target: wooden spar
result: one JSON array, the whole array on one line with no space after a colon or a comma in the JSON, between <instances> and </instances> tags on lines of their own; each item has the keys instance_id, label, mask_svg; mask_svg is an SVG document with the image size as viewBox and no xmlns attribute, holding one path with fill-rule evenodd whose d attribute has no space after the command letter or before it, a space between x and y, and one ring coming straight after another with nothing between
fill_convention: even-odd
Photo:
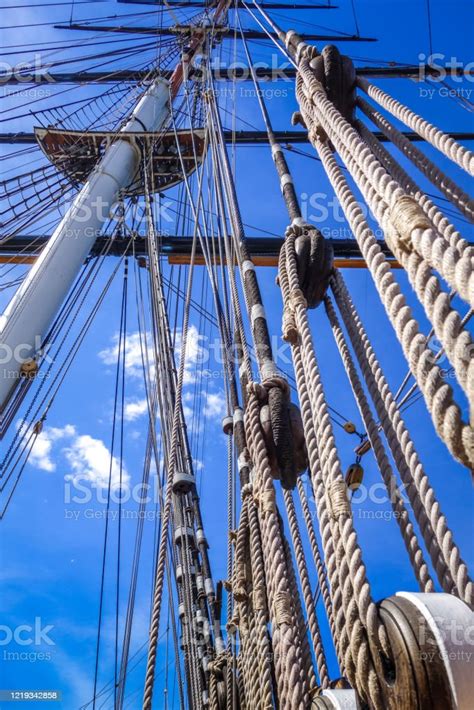
<instances>
[{"instance_id":1,"label":"wooden spar","mask_svg":"<svg viewBox=\"0 0 474 710\"><path fill-rule=\"evenodd\" d=\"M141 70L119 69L112 72L97 71L57 72L27 74L15 73L2 77L2 85L17 85L44 84L50 82L54 84L63 83L95 83L136 82L147 80L148 72ZM424 64L407 66L394 63L390 66L367 66L355 67L356 76L376 78L410 78L419 80L423 77L469 77L474 76L474 69L468 65L461 67L446 65L433 66ZM215 67L210 73L215 81L251 81L250 66L232 65ZM257 78L269 81L279 81L294 80L296 76L296 68L284 65L280 67L268 67L256 66L254 70ZM164 69L160 74L166 78L170 78L172 72ZM197 72L194 67L190 72L190 77Z\"/></svg>"},{"instance_id":2,"label":"wooden spar","mask_svg":"<svg viewBox=\"0 0 474 710\"><path fill-rule=\"evenodd\" d=\"M240 130L242 131L223 131L226 142L239 146L267 145L268 139L266 131ZM307 144L309 140L305 130L297 131L275 131L275 136L278 142L286 146L293 144ZM0 144L27 144L36 142L38 132L20 132L16 133L0 133ZM44 133L49 133L69 135L75 139L76 143L80 140L86 142L89 136L97 136L101 132L75 131L69 131L62 129L39 129ZM447 135L458 141L469 141L474 140L474 131L444 131ZM403 131L404 137L413 142L424 142L425 139L414 131ZM379 131L373 131L373 135L381 142L390 142L386 135ZM106 132L101 135L107 136Z\"/></svg>"}]
</instances>

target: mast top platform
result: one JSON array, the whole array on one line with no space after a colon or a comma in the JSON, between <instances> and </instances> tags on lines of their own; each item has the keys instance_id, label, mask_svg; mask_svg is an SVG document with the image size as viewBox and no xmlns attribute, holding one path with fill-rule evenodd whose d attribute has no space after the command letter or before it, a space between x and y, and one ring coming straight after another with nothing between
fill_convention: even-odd
<instances>
[{"instance_id":1,"label":"mast top platform","mask_svg":"<svg viewBox=\"0 0 474 710\"><path fill-rule=\"evenodd\" d=\"M172 187L183 180L182 160L187 176L191 175L202 162L204 155L204 130L181 130L176 132L179 143L178 148L174 131L158 134L154 132L119 132L71 131L52 127L44 128L36 127L34 130L36 139L43 152L58 169L75 183L84 183L110 144L118 140L127 140L140 142L151 157L153 172L153 182L155 193ZM137 179L125 189L125 195L143 195L143 182Z\"/></svg>"}]
</instances>

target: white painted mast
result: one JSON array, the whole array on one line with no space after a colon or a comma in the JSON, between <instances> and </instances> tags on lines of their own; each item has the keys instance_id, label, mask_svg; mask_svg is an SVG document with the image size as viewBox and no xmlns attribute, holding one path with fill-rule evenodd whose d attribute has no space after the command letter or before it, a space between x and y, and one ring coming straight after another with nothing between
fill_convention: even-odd
<instances>
[{"instance_id":1,"label":"white painted mast","mask_svg":"<svg viewBox=\"0 0 474 710\"><path fill-rule=\"evenodd\" d=\"M1 353L0 380L0 410L3 409L19 380L23 363L32 359L37 355L50 326L76 278L87 255L99 235L120 192L133 182L140 162L140 151L135 141L129 136L121 138L120 133L157 131L164 125L170 114L170 89L168 80L158 77L140 99L131 115L88 178L32 268L0 318L0 345Z\"/></svg>"}]
</instances>

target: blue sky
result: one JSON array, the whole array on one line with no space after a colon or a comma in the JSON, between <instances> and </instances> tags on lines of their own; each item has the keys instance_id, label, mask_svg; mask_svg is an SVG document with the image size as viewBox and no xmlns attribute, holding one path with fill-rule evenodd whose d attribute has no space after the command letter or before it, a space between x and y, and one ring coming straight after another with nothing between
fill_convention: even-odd
<instances>
[{"instance_id":1,"label":"blue sky","mask_svg":"<svg viewBox=\"0 0 474 710\"><path fill-rule=\"evenodd\" d=\"M114 381L114 358L122 283L121 268L49 415L45 433L28 463L2 526L1 567L2 624L12 630L23 623L34 627L37 617L52 643L2 644L1 688L62 690L64 709L78 708L92 697L101 561L104 530L104 487L109 465ZM193 345L187 367L185 402L193 436L193 448L215 581L226 577L226 441L219 425L224 411L222 378L201 376L202 348L216 339L218 333L194 313L192 320ZM339 45L359 66L390 61L417 64L430 50L425 2L357 0L355 4L361 35L377 37L377 43ZM406 421L465 559L473 563L472 492L467 471L453 462L434 430L421 400L406 411ZM389 505L363 501L354 502L355 519L375 599L416 587L395 521L389 518ZM233 156L243 217L249 235L283 235L287 220L268 148L238 147ZM143 380L140 376L133 274L131 278L127 358L125 472L131 488L141 480L146 429ZM400 349L375 292L369 272L349 270L344 275L392 387L395 391L407 372ZM455 99L446 96L445 85L388 79L377 83L446 130L473 130L472 114ZM139 663L130 675L126 707L139 708L149 610L156 517L151 504L145 534L131 652ZM79 43L74 56L84 55L86 34L54 30L50 25L9 31L6 26L59 21L69 18L71 6L2 10L2 45L58 41ZM473 4L468 2L445 3L431 0L432 47L449 61L471 62L468 28L472 26ZM329 211L318 228L331 231L331 236L346 236L347 225L338 219L328 181L317 161L287 152L298 192L308 208L308 218L316 221L321 205ZM329 403L362 427L322 309L310 314ZM113 678L116 521L110 521L111 553L108 558L99 689ZM295 21L274 15L280 25L305 30L305 21L349 33L355 30L350 1L340 0L338 10L293 13ZM24 103L41 108L92 93L88 87L74 88L64 95L56 93L70 87L47 85L50 99L34 87L23 87L32 94L12 96L8 87L2 101L2 111ZM240 92L251 84L236 85L236 95L221 96L222 106L230 112L235 101L238 128L263 128L257 102ZM281 92L266 95L275 129L287 129L296 104L291 82L265 86ZM259 276L272 333L278 342L281 325L281 300L275 285L275 269L260 269ZM121 609L124 613L136 523L132 515L136 507L132 500L124 505L132 517L123 522ZM166 639L161 639L157 670L156 708L164 707L164 688L169 687L169 708L178 706L172 661L166 671ZM74 19L150 11L150 6L103 3L99 5L75 5ZM335 427L343 466L353 463L355 439ZM253 60L271 62L276 55L269 43L253 42L249 45ZM422 148L466 188L470 188L463 173L433 150ZM86 489L93 492L91 501L77 505L69 499L79 478L86 479ZM1 132L30 131L35 124L33 117L0 123ZM425 333L430 329L402 273L396 273ZM365 484L369 487L381 480L370 454L364 458ZM449 84L464 98L473 99L474 80ZM152 56L145 54L125 60L115 60L114 68L139 66ZM41 155L6 159L5 168L16 169ZM117 263L113 258L104 267L90 301ZM194 299L201 300L205 282L202 268L195 280ZM223 58L243 61L230 42L223 45ZM164 275L183 285L184 275L164 264ZM21 661L6 660L4 652L27 653ZM461 232L472 240L466 222L457 220ZM41 61L67 57L70 50L63 50ZM192 410L198 402L201 418L192 421ZM205 368L220 371L212 355ZM4 61L23 61L26 55L11 55ZM0 306L4 307L9 292L0 292ZM281 355L285 369L289 349L283 348ZM222 113L225 126L231 127L230 114ZM162 615L162 630L166 630L167 608ZM204 294L207 307L212 309L209 291ZM17 147L1 146L4 156ZM72 70L93 64L85 62L72 65ZM2 0L2 8L21 2ZM466 416L467 404L456 390ZM417 181L432 193L422 176ZM7 435L1 447L5 451L10 439ZM163 225L173 232L174 221ZM310 146L297 147L311 154ZM41 232L41 222L31 230ZM113 707L109 698L103 707Z\"/></svg>"}]
</instances>

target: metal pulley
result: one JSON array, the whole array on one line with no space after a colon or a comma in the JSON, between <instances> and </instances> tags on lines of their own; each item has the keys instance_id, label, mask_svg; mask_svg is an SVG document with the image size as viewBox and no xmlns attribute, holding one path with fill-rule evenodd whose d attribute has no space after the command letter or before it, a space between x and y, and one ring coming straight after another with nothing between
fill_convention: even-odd
<instances>
[{"instance_id":1,"label":"metal pulley","mask_svg":"<svg viewBox=\"0 0 474 710\"><path fill-rule=\"evenodd\" d=\"M223 418L222 423L222 427L224 434L229 435L233 434L233 429L234 421L233 416L227 416Z\"/></svg>"},{"instance_id":2,"label":"metal pulley","mask_svg":"<svg viewBox=\"0 0 474 710\"><path fill-rule=\"evenodd\" d=\"M318 709L339 710L359 710L360 708L355 691L351 689L343 689L339 688L335 689L330 688L322 691L321 695L317 696L314 698L311 706L312 710Z\"/></svg>"},{"instance_id":3,"label":"metal pulley","mask_svg":"<svg viewBox=\"0 0 474 710\"><path fill-rule=\"evenodd\" d=\"M179 495L183 495L189 493L195 485L195 481L194 476L185 472L178 471L174 473L172 487L173 493Z\"/></svg>"}]
</instances>

